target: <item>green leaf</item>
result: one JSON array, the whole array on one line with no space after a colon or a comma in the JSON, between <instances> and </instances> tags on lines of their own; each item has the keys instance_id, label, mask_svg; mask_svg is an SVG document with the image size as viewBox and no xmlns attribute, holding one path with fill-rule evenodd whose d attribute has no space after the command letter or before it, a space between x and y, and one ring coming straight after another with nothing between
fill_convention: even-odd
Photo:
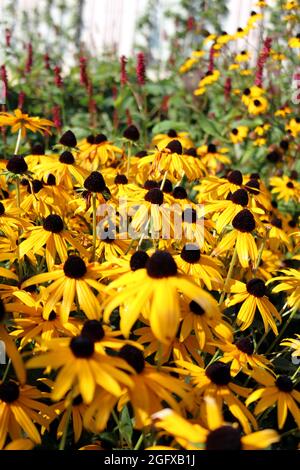
<instances>
[{"instance_id":1,"label":"green leaf","mask_svg":"<svg viewBox=\"0 0 300 470\"><path fill-rule=\"evenodd\" d=\"M132 447L132 440L133 428L127 405L126 407L125 405L120 414L119 427L119 429L120 433L125 440L128 446Z\"/></svg>"},{"instance_id":2,"label":"green leaf","mask_svg":"<svg viewBox=\"0 0 300 470\"><path fill-rule=\"evenodd\" d=\"M153 134L165 133L166 132L170 130L168 129L173 129L177 131L186 131L187 125L185 122L176 121L172 120L165 120L167 121L160 122L153 127Z\"/></svg>"}]
</instances>

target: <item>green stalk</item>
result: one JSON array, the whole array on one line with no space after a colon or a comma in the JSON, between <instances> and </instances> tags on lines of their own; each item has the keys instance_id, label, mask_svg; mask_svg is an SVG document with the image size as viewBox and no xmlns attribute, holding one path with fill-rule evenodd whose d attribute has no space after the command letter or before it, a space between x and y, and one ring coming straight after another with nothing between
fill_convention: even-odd
<instances>
[{"instance_id":1,"label":"green stalk","mask_svg":"<svg viewBox=\"0 0 300 470\"><path fill-rule=\"evenodd\" d=\"M59 450L64 450L65 448L68 431L70 419L71 418L72 406L72 398L66 412L66 421L65 426L63 432L62 438L59 445Z\"/></svg>"},{"instance_id":2,"label":"green stalk","mask_svg":"<svg viewBox=\"0 0 300 470\"><path fill-rule=\"evenodd\" d=\"M228 286L230 280L236 263L237 257L237 245L236 243L234 251L230 264L226 279L224 285L223 291L220 298L219 303L221 306L225 298L226 293Z\"/></svg>"},{"instance_id":3,"label":"green stalk","mask_svg":"<svg viewBox=\"0 0 300 470\"><path fill-rule=\"evenodd\" d=\"M267 351L266 354L268 354L272 351L274 347L282 337L285 331L289 325L296 314L297 312L297 308L294 308L294 309L287 321L283 327L279 334L275 339Z\"/></svg>"},{"instance_id":4,"label":"green stalk","mask_svg":"<svg viewBox=\"0 0 300 470\"><path fill-rule=\"evenodd\" d=\"M97 222L96 218L97 208L96 204L97 200L97 196L96 193L93 193L92 196L92 201L93 219L93 228L92 226L93 234L93 238L92 253L91 260L94 261L95 259L96 247L97 235L96 231L97 227Z\"/></svg>"}]
</instances>

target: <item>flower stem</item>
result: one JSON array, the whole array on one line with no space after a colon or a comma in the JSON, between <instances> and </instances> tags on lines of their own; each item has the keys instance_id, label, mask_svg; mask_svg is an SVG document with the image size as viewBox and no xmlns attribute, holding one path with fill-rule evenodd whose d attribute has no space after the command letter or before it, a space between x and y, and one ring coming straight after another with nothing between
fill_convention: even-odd
<instances>
[{"instance_id":1,"label":"flower stem","mask_svg":"<svg viewBox=\"0 0 300 470\"><path fill-rule=\"evenodd\" d=\"M8 374L10 367L11 363L11 359L9 359L4 372L1 382L4 382Z\"/></svg>"},{"instance_id":2,"label":"flower stem","mask_svg":"<svg viewBox=\"0 0 300 470\"><path fill-rule=\"evenodd\" d=\"M297 312L297 308L294 308L294 309L290 316L283 327L279 334L275 339L267 351L266 354L268 354L272 351L274 347L282 337L285 331L289 325L296 314Z\"/></svg>"},{"instance_id":3,"label":"flower stem","mask_svg":"<svg viewBox=\"0 0 300 470\"><path fill-rule=\"evenodd\" d=\"M96 205L97 197L96 193L93 193L92 198L93 219L93 239L92 252L92 256L91 258L93 262L95 259L96 247L97 235L96 230L97 226L97 222L96 215L97 209Z\"/></svg>"},{"instance_id":4,"label":"flower stem","mask_svg":"<svg viewBox=\"0 0 300 470\"><path fill-rule=\"evenodd\" d=\"M64 450L65 448L68 431L69 425L70 420L72 411L72 400L71 400L66 412L66 421L63 432L62 438L59 445L59 450Z\"/></svg>"},{"instance_id":5,"label":"flower stem","mask_svg":"<svg viewBox=\"0 0 300 470\"><path fill-rule=\"evenodd\" d=\"M236 243L234 251L230 264L227 275L224 285L223 291L220 298L219 303L219 305L222 305L223 301L224 301L228 286L230 280L234 269L237 257L237 245Z\"/></svg>"},{"instance_id":6,"label":"flower stem","mask_svg":"<svg viewBox=\"0 0 300 470\"><path fill-rule=\"evenodd\" d=\"M21 282L22 280L22 264L20 256L20 242L21 230L19 226L18 231L17 248L18 268L19 281ZM16 180L16 200L18 209L22 208L21 207L21 201L20 184L20 180L18 177Z\"/></svg>"},{"instance_id":7,"label":"flower stem","mask_svg":"<svg viewBox=\"0 0 300 470\"><path fill-rule=\"evenodd\" d=\"M139 450L140 447L143 441L144 437L143 433L142 432L133 450Z\"/></svg>"},{"instance_id":8,"label":"flower stem","mask_svg":"<svg viewBox=\"0 0 300 470\"><path fill-rule=\"evenodd\" d=\"M18 155L19 150L21 141L22 133L21 127L18 132L18 134L15 148L14 153L14 155Z\"/></svg>"},{"instance_id":9,"label":"flower stem","mask_svg":"<svg viewBox=\"0 0 300 470\"><path fill-rule=\"evenodd\" d=\"M131 153L132 149L132 145L130 141L128 142L127 157L127 178L129 181L130 165Z\"/></svg>"}]
</instances>

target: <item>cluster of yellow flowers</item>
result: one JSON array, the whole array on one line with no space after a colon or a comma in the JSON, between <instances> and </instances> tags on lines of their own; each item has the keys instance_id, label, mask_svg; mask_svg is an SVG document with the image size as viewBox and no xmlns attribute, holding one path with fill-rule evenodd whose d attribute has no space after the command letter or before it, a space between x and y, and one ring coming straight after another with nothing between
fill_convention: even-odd
<instances>
[{"instance_id":1,"label":"cluster of yellow flowers","mask_svg":"<svg viewBox=\"0 0 300 470\"><path fill-rule=\"evenodd\" d=\"M300 259L298 220L281 212L273 199L300 202L300 186L295 172L281 177L275 176L264 182L258 174L246 174L232 169L229 148L219 148L213 142L196 148L188 133L172 131L154 136L148 150L132 153L140 134L134 124L125 129L122 149L102 134L92 134L78 144L73 132L67 131L55 147L58 153L46 153L39 144L26 157L18 152L27 131L45 131L52 123L42 119L29 117L18 110L13 114L0 114L0 124L10 126L18 135L15 156L2 161L0 216L1 226L0 337L10 358L0 382L0 448L29 449L44 442L56 420L59 448L64 449L71 427L73 445L84 446L93 442L93 437L109 427L111 418L118 423L123 410L130 404L129 420L134 429L158 429L157 440L164 435L173 436L173 448L198 449L264 449L281 439L276 429L283 430L289 413L300 427L298 369L291 374L275 368L277 355L285 350L296 359L300 353L300 337L282 339L300 304L300 274L290 263ZM276 407L279 414L272 429L261 429L260 417ZM232 142L238 142L249 134L246 126L231 132ZM138 238L131 238L124 227L124 216L135 230L144 229ZM287 293L282 308L278 311L270 294ZM110 228L111 218L98 209L112 209L116 219L113 234ZM267 338L272 345L263 355L260 347ZM254 130L259 137L269 130L263 126ZM169 237L162 236L168 219ZM32 376L31 369L39 369L39 375ZM232 418L222 418L225 409ZM251 97L259 91L255 88L250 91ZM148 228L155 236L147 238ZM242 99L249 106L247 94ZM258 98L264 103L263 93Z\"/></svg>"}]
</instances>

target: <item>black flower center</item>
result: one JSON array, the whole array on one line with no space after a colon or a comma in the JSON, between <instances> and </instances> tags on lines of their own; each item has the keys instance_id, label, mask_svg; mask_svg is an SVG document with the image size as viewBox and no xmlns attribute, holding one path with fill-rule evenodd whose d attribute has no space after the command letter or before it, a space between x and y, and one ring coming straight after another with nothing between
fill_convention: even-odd
<instances>
[{"instance_id":1,"label":"black flower center","mask_svg":"<svg viewBox=\"0 0 300 470\"><path fill-rule=\"evenodd\" d=\"M60 216L59 215L51 214L44 220L43 226L44 230L46 230L53 233L59 233L64 230L63 229L64 227L63 222Z\"/></svg>"},{"instance_id":2,"label":"black flower center","mask_svg":"<svg viewBox=\"0 0 300 470\"><path fill-rule=\"evenodd\" d=\"M205 314L205 310L196 302L195 301L191 301L189 304L189 308L193 314L200 316L201 316Z\"/></svg>"},{"instance_id":3,"label":"black flower center","mask_svg":"<svg viewBox=\"0 0 300 470\"><path fill-rule=\"evenodd\" d=\"M34 155L44 155L45 151L45 149L44 145L40 144L36 144L32 147L31 154Z\"/></svg>"},{"instance_id":4,"label":"black flower center","mask_svg":"<svg viewBox=\"0 0 300 470\"><path fill-rule=\"evenodd\" d=\"M77 395L77 397L73 399L73 406L78 406L82 404L83 403L83 399L81 394Z\"/></svg>"},{"instance_id":5,"label":"black flower center","mask_svg":"<svg viewBox=\"0 0 300 470\"><path fill-rule=\"evenodd\" d=\"M294 187L294 186L293 182L289 181L286 185L288 188L293 189Z\"/></svg>"},{"instance_id":6,"label":"black flower center","mask_svg":"<svg viewBox=\"0 0 300 470\"><path fill-rule=\"evenodd\" d=\"M244 189L239 189L232 194L231 201L235 204L236 204L240 205L244 207L248 205L249 200L247 191Z\"/></svg>"},{"instance_id":7,"label":"black flower center","mask_svg":"<svg viewBox=\"0 0 300 470\"><path fill-rule=\"evenodd\" d=\"M172 184L170 180L166 179L163 186L162 191L166 193L171 193L173 189ZM162 182L163 181L159 182L159 186L161 186Z\"/></svg>"},{"instance_id":8,"label":"black flower center","mask_svg":"<svg viewBox=\"0 0 300 470\"><path fill-rule=\"evenodd\" d=\"M207 152L210 153L215 153L217 152L217 148L215 144L210 143L207 147Z\"/></svg>"},{"instance_id":9,"label":"black flower center","mask_svg":"<svg viewBox=\"0 0 300 470\"><path fill-rule=\"evenodd\" d=\"M275 217L270 220L272 221L270 221L272 226L276 227L281 229L282 227L282 220L279 218Z\"/></svg>"},{"instance_id":10,"label":"black flower center","mask_svg":"<svg viewBox=\"0 0 300 470\"><path fill-rule=\"evenodd\" d=\"M288 150L289 146L289 142L286 140L282 140L280 143L280 147L284 150L286 150L284 151Z\"/></svg>"},{"instance_id":11,"label":"black flower center","mask_svg":"<svg viewBox=\"0 0 300 470\"><path fill-rule=\"evenodd\" d=\"M241 338L235 342L236 347L241 351L249 355L252 355L254 351L254 346L252 338L248 336L248 337Z\"/></svg>"},{"instance_id":12,"label":"black flower center","mask_svg":"<svg viewBox=\"0 0 300 470\"><path fill-rule=\"evenodd\" d=\"M144 184L144 189L149 190L150 190L154 188L159 188L159 183L155 181L151 180L146 180Z\"/></svg>"},{"instance_id":13,"label":"black flower center","mask_svg":"<svg viewBox=\"0 0 300 470\"><path fill-rule=\"evenodd\" d=\"M147 156L148 152L146 150L142 150L138 152L134 155L137 157L141 158Z\"/></svg>"},{"instance_id":14,"label":"black flower center","mask_svg":"<svg viewBox=\"0 0 300 470\"><path fill-rule=\"evenodd\" d=\"M20 394L19 386L14 382L12 381L7 381L9 382L5 382L0 385L0 400L1 400L6 403L12 403L18 399Z\"/></svg>"},{"instance_id":15,"label":"black flower center","mask_svg":"<svg viewBox=\"0 0 300 470\"><path fill-rule=\"evenodd\" d=\"M167 136L173 138L177 137L177 133L174 129L170 129L167 135L169 135Z\"/></svg>"},{"instance_id":16,"label":"black flower center","mask_svg":"<svg viewBox=\"0 0 300 470\"><path fill-rule=\"evenodd\" d=\"M119 357L125 360L138 374L142 372L144 370L145 364L144 357L142 351L135 347L130 345L124 345L121 349L119 353Z\"/></svg>"},{"instance_id":17,"label":"black flower center","mask_svg":"<svg viewBox=\"0 0 300 470\"><path fill-rule=\"evenodd\" d=\"M173 276L176 276L177 272L177 266L171 254L166 251L162 251L158 250L150 257L146 264L147 274L152 278L158 278L156 279Z\"/></svg>"},{"instance_id":18,"label":"black flower center","mask_svg":"<svg viewBox=\"0 0 300 470\"><path fill-rule=\"evenodd\" d=\"M258 194L259 192L260 184L258 180L256 179L252 179L248 181L246 185L247 191L252 194Z\"/></svg>"},{"instance_id":19,"label":"black flower center","mask_svg":"<svg viewBox=\"0 0 300 470\"><path fill-rule=\"evenodd\" d=\"M107 141L107 137L103 133L99 133L101 134L96 135L94 141L95 144L100 144Z\"/></svg>"},{"instance_id":20,"label":"black flower center","mask_svg":"<svg viewBox=\"0 0 300 470\"><path fill-rule=\"evenodd\" d=\"M233 135L238 135L238 129L237 128L233 128L231 132L232 132Z\"/></svg>"},{"instance_id":21,"label":"black flower center","mask_svg":"<svg viewBox=\"0 0 300 470\"><path fill-rule=\"evenodd\" d=\"M233 170L228 174L227 179L230 183L240 186L241 185L243 181L243 177L241 172L238 170Z\"/></svg>"},{"instance_id":22,"label":"black flower center","mask_svg":"<svg viewBox=\"0 0 300 470\"><path fill-rule=\"evenodd\" d=\"M282 157L280 153L277 151L275 150L271 152L266 156L267 160L273 163L276 163L280 161Z\"/></svg>"},{"instance_id":23,"label":"black flower center","mask_svg":"<svg viewBox=\"0 0 300 470\"><path fill-rule=\"evenodd\" d=\"M54 175L53 174L49 174L47 178L47 183L45 184L52 186L56 185L56 179Z\"/></svg>"},{"instance_id":24,"label":"black flower center","mask_svg":"<svg viewBox=\"0 0 300 470\"><path fill-rule=\"evenodd\" d=\"M94 351L94 343L91 339L86 336L81 335L71 339L70 346L71 350L75 357L80 358L89 358L93 355Z\"/></svg>"},{"instance_id":25,"label":"black flower center","mask_svg":"<svg viewBox=\"0 0 300 470\"><path fill-rule=\"evenodd\" d=\"M253 102L256 107L259 107L261 105L261 101L257 99L256 98Z\"/></svg>"},{"instance_id":26,"label":"black flower center","mask_svg":"<svg viewBox=\"0 0 300 470\"><path fill-rule=\"evenodd\" d=\"M193 157L197 157L197 152L195 148L190 148L186 150L185 153L185 154Z\"/></svg>"},{"instance_id":27,"label":"black flower center","mask_svg":"<svg viewBox=\"0 0 300 470\"><path fill-rule=\"evenodd\" d=\"M146 266L147 261L149 260L149 255L144 251L139 251L141 250L137 251L131 256L130 263L130 267L132 271L134 271L145 268Z\"/></svg>"},{"instance_id":28,"label":"black flower center","mask_svg":"<svg viewBox=\"0 0 300 470\"><path fill-rule=\"evenodd\" d=\"M249 96L251 92L249 88L245 88L247 89L244 89L243 93L245 96Z\"/></svg>"},{"instance_id":29,"label":"black flower center","mask_svg":"<svg viewBox=\"0 0 300 470\"><path fill-rule=\"evenodd\" d=\"M102 340L105 335L105 332L102 325L100 321L96 320L87 320L85 322L81 332L81 336L87 337L90 341L95 342Z\"/></svg>"},{"instance_id":30,"label":"black flower center","mask_svg":"<svg viewBox=\"0 0 300 470\"><path fill-rule=\"evenodd\" d=\"M145 197L144 197L146 201L150 202L151 204L155 204L159 205L163 204L164 200L164 196L162 191L158 188L152 188L146 193Z\"/></svg>"},{"instance_id":31,"label":"black flower center","mask_svg":"<svg viewBox=\"0 0 300 470\"><path fill-rule=\"evenodd\" d=\"M25 161L24 157L23 157L19 155L14 155L8 162L6 167L9 172L16 174L22 174L26 172L28 168L26 161Z\"/></svg>"},{"instance_id":32,"label":"black flower center","mask_svg":"<svg viewBox=\"0 0 300 470\"><path fill-rule=\"evenodd\" d=\"M187 193L184 187L180 186L178 186L174 188L173 193L173 197L176 199L186 199L187 197Z\"/></svg>"},{"instance_id":33,"label":"black flower center","mask_svg":"<svg viewBox=\"0 0 300 470\"><path fill-rule=\"evenodd\" d=\"M206 450L217 451L236 451L241 450L242 446L241 445L241 434L239 430L234 428L231 426L222 426L214 430L209 433L206 439Z\"/></svg>"},{"instance_id":34,"label":"black flower center","mask_svg":"<svg viewBox=\"0 0 300 470\"><path fill-rule=\"evenodd\" d=\"M115 177L114 182L116 184L120 184L124 185L128 184L128 180L126 176L127 175L121 174L120 174Z\"/></svg>"},{"instance_id":35,"label":"black flower center","mask_svg":"<svg viewBox=\"0 0 300 470\"><path fill-rule=\"evenodd\" d=\"M74 133L70 130L69 130L63 134L59 142L63 145L67 147L76 147L77 143L76 137L75 137Z\"/></svg>"},{"instance_id":36,"label":"black flower center","mask_svg":"<svg viewBox=\"0 0 300 470\"><path fill-rule=\"evenodd\" d=\"M214 363L207 367L205 372L207 377L215 384L221 386L226 385L230 382L231 378L230 373L230 366L227 364L223 363L219 361L214 362Z\"/></svg>"},{"instance_id":37,"label":"black flower center","mask_svg":"<svg viewBox=\"0 0 300 470\"><path fill-rule=\"evenodd\" d=\"M177 140L173 140L165 147L168 149L173 153L179 154L181 155L183 150L182 147L181 143Z\"/></svg>"},{"instance_id":38,"label":"black flower center","mask_svg":"<svg viewBox=\"0 0 300 470\"><path fill-rule=\"evenodd\" d=\"M48 320L49 321L54 321L57 317L56 313L54 313L56 312L52 310L49 315Z\"/></svg>"},{"instance_id":39,"label":"black flower center","mask_svg":"<svg viewBox=\"0 0 300 470\"><path fill-rule=\"evenodd\" d=\"M86 266L83 260L79 256L75 255L70 255L64 264L64 265L63 269L66 276L70 278L76 279L80 279L81 278L86 274L87 270Z\"/></svg>"},{"instance_id":40,"label":"black flower center","mask_svg":"<svg viewBox=\"0 0 300 470\"><path fill-rule=\"evenodd\" d=\"M255 228L255 220L253 215L248 209L244 209L238 213L234 218L232 222L233 227L239 231L244 233L248 232L248 233L252 232Z\"/></svg>"},{"instance_id":41,"label":"black flower center","mask_svg":"<svg viewBox=\"0 0 300 470\"><path fill-rule=\"evenodd\" d=\"M188 263L192 263L190 264L197 263L200 259L201 255L200 250L198 246L194 244L186 244L183 248L181 252L181 258Z\"/></svg>"},{"instance_id":42,"label":"black flower center","mask_svg":"<svg viewBox=\"0 0 300 470\"><path fill-rule=\"evenodd\" d=\"M260 280L262 279L254 278L247 282L246 287L249 294L255 296L255 297L260 298L266 295L266 287L264 281Z\"/></svg>"},{"instance_id":43,"label":"black flower center","mask_svg":"<svg viewBox=\"0 0 300 470\"><path fill-rule=\"evenodd\" d=\"M260 177L259 173L251 173L250 178L256 180L254 179L259 180L260 178Z\"/></svg>"},{"instance_id":44,"label":"black flower center","mask_svg":"<svg viewBox=\"0 0 300 470\"><path fill-rule=\"evenodd\" d=\"M32 187L33 191L35 194L39 192L43 187L43 182L39 180L36 179L32 181Z\"/></svg>"},{"instance_id":45,"label":"black flower center","mask_svg":"<svg viewBox=\"0 0 300 470\"><path fill-rule=\"evenodd\" d=\"M292 380L287 376L285 375L280 375L276 380L276 385L280 391L288 393L292 391L294 387Z\"/></svg>"},{"instance_id":46,"label":"black flower center","mask_svg":"<svg viewBox=\"0 0 300 470\"><path fill-rule=\"evenodd\" d=\"M0 202L0 216L1 216L5 213L5 209L3 204L4 203Z\"/></svg>"},{"instance_id":47,"label":"black flower center","mask_svg":"<svg viewBox=\"0 0 300 470\"><path fill-rule=\"evenodd\" d=\"M0 300L0 321L1 323L4 319L5 315L5 312L6 314L4 304L1 298Z\"/></svg>"},{"instance_id":48,"label":"black flower center","mask_svg":"<svg viewBox=\"0 0 300 470\"><path fill-rule=\"evenodd\" d=\"M59 160L60 162L66 164L73 164L75 163L75 159L73 155L70 151L65 151L60 155Z\"/></svg>"},{"instance_id":49,"label":"black flower center","mask_svg":"<svg viewBox=\"0 0 300 470\"><path fill-rule=\"evenodd\" d=\"M91 192L99 193L103 192L106 187L104 179L101 173L96 171L94 171L85 179L84 184L85 189L86 189Z\"/></svg>"},{"instance_id":50,"label":"black flower center","mask_svg":"<svg viewBox=\"0 0 300 470\"><path fill-rule=\"evenodd\" d=\"M91 144L92 146L95 142L95 138L93 134L89 135L86 139L87 143Z\"/></svg>"},{"instance_id":51,"label":"black flower center","mask_svg":"<svg viewBox=\"0 0 300 470\"><path fill-rule=\"evenodd\" d=\"M124 138L125 138L132 141L138 141L140 136L140 135L139 131L135 125L129 125L131 126L127 127L123 133Z\"/></svg>"}]
</instances>

